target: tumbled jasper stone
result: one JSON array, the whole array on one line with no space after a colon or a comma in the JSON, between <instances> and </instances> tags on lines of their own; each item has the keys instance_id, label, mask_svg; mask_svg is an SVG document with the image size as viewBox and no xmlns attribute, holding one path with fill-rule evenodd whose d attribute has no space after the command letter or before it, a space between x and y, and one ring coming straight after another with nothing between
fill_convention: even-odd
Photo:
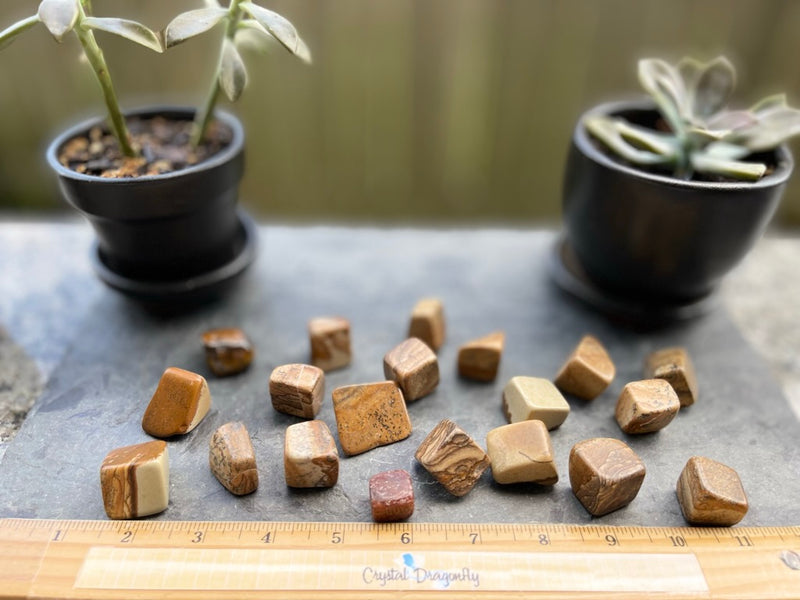
<instances>
[{"instance_id":1,"label":"tumbled jasper stone","mask_svg":"<svg viewBox=\"0 0 800 600\"><path fill-rule=\"evenodd\" d=\"M325 383L324 370L311 365L297 364L287 364L275 368L270 375L269 384L269 389L272 405L276 411L304 418L314 418L319 412L323 399Z\"/></svg>"},{"instance_id":2,"label":"tumbled jasper stone","mask_svg":"<svg viewBox=\"0 0 800 600\"><path fill-rule=\"evenodd\" d=\"M169 500L169 470L168 453L166 443L160 440L118 448L108 453L101 466L100 475L102 495L106 513L110 519L131 519L160 513L167 508Z\"/></svg>"},{"instance_id":3,"label":"tumbled jasper stone","mask_svg":"<svg viewBox=\"0 0 800 600\"><path fill-rule=\"evenodd\" d=\"M205 352L206 361L212 373L218 376L225 376L237 374L247 369L251 364L253 357L253 347L250 341L241 329L233 328L208 330L202 336Z\"/></svg>"},{"instance_id":4,"label":"tumbled jasper stone","mask_svg":"<svg viewBox=\"0 0 800 600\"><path fill-rule=\"evenodd\" d=\"M663 379L670 383L677 394L682 407L690 406L697 400L698 392L697 380L693 364L686 349L681 347L673 347L656 351L650 354L645 361L644 377L648 379L655 378Z\"/></svg>"},{"instance_id":5,"label":"tumbled jasper stone","mask_svg":"<svg viewBox=\"0 0 800 600\"><path fill-rule=\"evenodd\" d=\"M334 438L325 422L318 420L300 422L286 428L284 444L284 469L286 484L291 487L302 488L319 488L332 487L337 483L339 468L339 457Z\"/></svg>"},{"instance_id":6,"label":"tumbled jasper stone","mask_svg":"<svg viewBox=\"0 0 800 600\"><path fill-rule=\"evenodd\" d=\"M425 298L417 302L413 309L408 334L409 338L415 337L421 340L429 346L432 350L436 351L443 345L446 331L443 305L440 299L434 298Z\"/></svg>"},{"instance_id":7,"label":"tumbled jasper stone","mask_svg":"<svg viewBox=\"0 0 800 600\"><path fill-rule=\"evenodd\" d=\"M554 460L554 455L548 429L541 420L528 420L499 427L489 431L487 435L487 451L491 464L493 478L497 483L504 484L531 482L543 485L554 485L558 480L558 475Z\"/></svg>"},{"instance_id":8,"label":"tumbled jasper stone","mask_svg":"<svg viewBox=\"0 0 800 600\"><path fill-rule=\"evenodd\" d=\"M566 419L570 412L569 404L553 383L546 379L522 376L516 376L509 381L503 391L503 409L507 419L511 423L534 419L542 421L549 430L559 427Z\"/></svg>"},{"instance_id":9,"label":"tumbled jasper stone","mask_svg":"<svg viewBox=\"0 0 800 600\"><path fill-rule=\"evenodd\" d=\"M567 359L556 376L554 382L561 391L586 400L591 400L598 396L609 386L615 375L615 367L605 348L595 337L588 335L583 337L577 346Z\"/></svg>"},{"instance_id":10,"label":"tumbled jasper stone","mask_svg":"<svg viewBox=\"0 0 800 600\"><path fill-rule=\"evenodd\" d=\"M393 443L406 438L411 434L412 427L401 390L394 381L344 386L335 389L332 394L333 405L339 436L340 443L345 454L350 455L360 454L376 447Z\"/></svg>"},{"instance_id":11,"label":"tumbled jasper stone","mask_svg":"<svg viewBox=\"0 0 800 600\"><path fill-rule=\"evenodd\" d=\"M388 352L384 357L384 373L387 379L395 381L401 387L406 402L411 402L429 394L435 389L439 382L439 372L438 359L430 347L417 338L409 338Z\"/></svg>"},{"instance_id":12,"label":"tumbled jasper stone","mask_svg":"<svg viewBox=\"0 0 800 600\"><path fill-rule=\"evenodd\" d=\"M373 519L377 522L392 522L399 521L409 518L414 512L414 495L412 483L409 473L402 469L382 472L372 476L369 481L369 493Z\"/></svg>"},{"instance_id":13,"label":"tumbled jasper stone","mask_svg":"<svg viewBox=\"0 0 800 600\"><path fill-rule=\"evenodd\" d=\"M623 507L630 503L636 496L644 479L646 470L644 464L631 448L621 441L613 438L594 438L574 444L569 457L569 476L573 492L589 513L595 516L601 516Z\"/></svg>"},{"instance_id":14,"label":"tumbled jasper stone","mask_svg":"<svg viewBox=\"0 0 800 600\"><path fill-rule=\"evenodd\" d=\"M723 464L708 458L695 456L689 459L680 476L677 485L677 495L685 519L693 525L722 526L731 526L741 521L748 509L748 502L740 479L735 470Z\"/></svg>"},{"instance_id":15,"label":"tumbled jasper stone","mask_svg":"<svg viewBox=\"0 0 800 600\"><path fill-rule=\"evenodd\" d=\"M233 494L238 495L250 494L258 488L258 475L255 454L248 431L241 422L232 422L223 425L214 432L209 444L209 464L212 472L220 483Z\"/></svg>"},{"instance_id":16,"label":"tumbled jasper stone","mask_svg":"<svg viewBox=\"0 0 800 600\"><path fill-rule=\"evenodd\" d=\"M464 496L470 491L490 464L488 455L474 442L472 438L453 422L448 419L443 419L428 435L419 446L415 454L416 460L454 496Z\"/></svg>"},{"instance_id":17,"label":"tumbled jasper stone","mask_svg":"<svg viewBox=\"0 0 800 600\"><path fill-rule=\"evenodd\" d=\"M311 363L326 372L346 367L351 360L350 324L347 319L340 317L321 317L310 320L308 326L311 349Z\"/></svg>"},{"instance_id":18,"label":"tumbled jasper stone","mask_svg":"<svg viewBox=\"0 0 800 600\"><path fill-rule=\"evenodd\" d=\"M627 434L641 434L655 432L667 426L677 414L680 408L680 402L676 393L667 381L660 379L649 379L640 381L630 382L624 387L618 399L615 411L615 417L621 429Z\"/></svg>"},{"instance_id":19,"label":"tumbled jasper stone","mask_svg":"<svg viewBox=\"0 0 800 600\"><path fill-rule=\"evenodd\" d=\"M465 378L483 382L492 381L496 378L504 347L505 335L501 330L466 343L459 348L458 359L458 370L460 375Z\"/></svg>"},{"instance_id":20,"label":"tumbled jasper stone","mask_svg":"<svg viewBox=\"0 0 800 600\"><path fill-rule=\"evenodd\" d=\"M211 398L207 382L201 375L175 367L170 367L163 374L143 417L142 424L144 431L155 437L164 438L187 433L196 427L209 411L211 404Z\"/></svg>"}]
</instances>

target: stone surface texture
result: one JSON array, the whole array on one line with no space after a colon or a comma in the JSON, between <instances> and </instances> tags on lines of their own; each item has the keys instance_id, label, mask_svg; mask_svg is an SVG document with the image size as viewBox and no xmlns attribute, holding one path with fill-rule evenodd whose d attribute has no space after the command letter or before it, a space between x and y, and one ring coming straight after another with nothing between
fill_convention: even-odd
<instances>
[{"instance_id":1,"label":"stone surface texture","mask_svg":"<svg viewBox=\"0 0 800 600\"><path fill-rule=\"evenodd\" d=\"M644 463L630 447L620 440L609 438L594 438L577 443L572 449L569 458L569 476L573 493L590 514L597 516L602 516L628 505L637 496L647 472Z\"/></svg>"},{"instance_id":2,"label":"stone surface texture","mask_svg":"<svg viewBox=\"0 0 800 600\"><path fill-rule=\"evenodd\" d=\"M418 301L413 308L407 337L420 339L434 351L438 351L445 341L446 327L443 303L439 298L425 298Z\"/></svg>"},{"instance_id":3,"label":"stone surface texture","mask_svg":"<svg viewBox=\"0 0 800 600\"><path fill-rule=\"evenodd\" d=\"M308 328L311 350L311 363L326 372L343 368L349 365L351 361L350 321L342 317L316 317L309 321Z\"/></svg>"},{"instance_id":4,"label":"stone surface texture","mask_svg":"<svg viewBox=\"0 0 800 600\"><path fill-rule=\"evenodd\" d=\"M680 405L684 407L692 405L697 400L698 392L698 386L696 373L686 348L674 347L657 350L649 355L645 361L644 375L646 379L658 378L666 380L673 388L677 394L680 401Z\"/></svg>"},{"instance_id":5,"label":"stone surface texture","mask_svg":"<svg viewBox=\"0 0 800 600\"><path fill-rule=\"evenodd\" d=\"M595 336L585 335L564 363L554 379L555 384L562 392L587 400L592 400L601 394L610 384L614 378L616 371L615 366L603 344Z\"/></svg>"},{"instance_id":6,"label":"stone surface texture","mask_svg":"<svg viewBox=\"0 0 800 600\"><path fill-rule=\"evenodd\" d=\"M246 370L251 364L254 354L253 345L242 330L238 328L220 328L204 332L202 337L207 365L215 376L226 376L238 374Z\"/></svg>"},{"instance_id":7,"label":"stone surface texture","mask_svg":"<svg viewBox=\"0 0 800 600\"><path fill-rule=\"evenodd\" d=\"M680 475L676 488L678 500L686 520L693 525L718 526L731 526L741 521L748 511L748 501L740 478L736 471L730 467L714 460L704 457L696 456L690 458Z\"/></svg>"},{"instance_id":8,"label":"stone surface texture","mask_svg":"<svg viewBox=\"0 0 800 600\"><path fill-rule=\"evenodd\" d=\"M487 382L493 381L497 375L505 342L505 333L498 331L466 343L459 348L457 365L459 373L462 377L476 381Z\"/></svg>"},{"instance_id":9,"label":"stone surface texture","mask_svg":"<svg viewBox=\"0 0 800 600\"><path fill-rule=\"evenodd\" d=\"M670 424L678 413L681 405L678 396L672 386L666 381L662 379L651 379L627 383L618 399L615 411L615 417L622 430L628 434L643 434L658 431Z\"/></svg>"},{"instance_id":10,"label":"stone surface texture","mask_svg":"<svg viewBox=\"0 0 800 600\"><path fill-rule=\"evenodd\" d=\"M417 338L409 338L401 343L385 354L383 361L385 378L396 382L401 387L406 402L413 402L431 393L439 383L440 377L438 360L436 355L429 346Z\"/></svg>"},{"instance_id":11,"label":"stone surface texture","mask_svg":"<svg viewBox=\"0 0 800 600\"><path fill-rule=\"evenodd\" d=\"M541 420L528 420L502 426L489 431L486 438L487 446L487 453L490 458L493 478L497 483L504 484L530 482L548 486L553 485L558 481L558 476L553 449L548 429Z\"/></svg>"},{"instance_id":12,"label":"stone surface texture","mask_svg":"<svg viewBox=\"0 0 800 600\"><path fill-rule=\"evenodd\" d=\"M273 407L276 411L309 419L315 418L319 411L324 398L325 382L324 371L318 367L302 364L290 364L277 367L272 371L269 380L269 391Z\"/></svg>"},{"instance_id":13,"label":"stone surface texture","mask_svg":"<svg viewBox=\"0 0 800 600\"><path fill-rule=\"evenodd\" d=\"M339 475L339 456L335 441L326 423L320 420L313 420L291 425L286 429L284 437L284 473L286 485L295 488L328 488L336 485Z\"/></svg>"},{"instance_id":14,"label":"stone surface texture","mask_svg":"<svg viewBox=\"0 0 800 600\"><path fill-rule=\"evenodd\" d=\"M570 412L570 407L566 400L553 383L546 379L533 377L517 376L510 379L502 391L503 411L509 424L534 419L542 421L549 430L557 428L563 424Z\"/></svg>"},{"instance_id":15,"label":"stone surface texture","mask_svg":"<svg viewBox=\"0 0 800 600\"><path fill-rule=\"evenodd\" d=\"M209 443L209 465L212 472L220 483L229 491L236 495L243 495L253 493L258 488L258 473L255 454L249 434L244 424L240 422L230 422L219 427L213 434Z\"/></svg>"},{"instance_id":16,"label":"stone surface texture","mask_svg":"<svg viewBox=\"0 0 800 600\"><path fill-rule=\"evenodd\" d=\"M399 469L386 471L373 475L369 481L369 494L373 520L377 522L394 522L408 519L414 513L414 495L413 486L410 474L406 470Z\"/></svg>"},{"instance_id":17,"label":"stone surface texture","mask_svg":"<svg viewBox=\"0 0 800 600\"><path fill-rule=\"evenodd\" d=\"M193 430L207 414L211 406L211 396L206 380L200 374L174 367L168 367L162 376L141 421L143 430L154 437L165 438L185 434Z\"/></svg>"},{"instance_id":18,"label":"stone surface texture","mask_svg":"<svg viewBox=\"0 0 800 600\"><path fill-rule=\"evenodd\" d=\"M108 453L102 463L100 470L100 479L103 502L107 516L112 519L132 519L156 514L166 510L169 502L169 465L167 445L164 441L157 440L114 449Z\"/></svg>"}]
</instances>

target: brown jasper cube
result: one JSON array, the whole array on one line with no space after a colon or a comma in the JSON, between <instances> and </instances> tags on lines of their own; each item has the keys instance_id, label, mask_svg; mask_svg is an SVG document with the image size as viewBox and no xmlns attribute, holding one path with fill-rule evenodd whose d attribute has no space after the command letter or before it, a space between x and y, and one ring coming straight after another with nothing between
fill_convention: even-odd
<instances>
[{"instance_id":1,"label":"brown jasper cube","mask_svg":"<svg viewBox=\"0 0 800 600\"><path fill-rule=\"evenodd\" d=\"M473 488L490 463L489 457L473 440L470 436L449 419L443 419L425 438L416 451L415 457L429 473L451 493L456 496L464 496Z\"/></svg>"},{"instance_id":2,"label":"brown jasper cube","mask_svg":"<svg viewBox=\"0 0 800 600\"><path fill-rule=\"evenodd\" d=\"M410 435L412 428L402 392L395 382L381 382L366 384L345 386L335 389L332 394L333 405L341 445L345 454L354 455L362 453L379 446L386 445L405 439Z\"/></svg>"},{"instance_id":3,"label":"brown jasper cube","mask_svg":"<svg viewBox=\"0 0 800 600\"><path fill-rule=\"evenodd\" d=\"M458 360L458 366L459 374L465 378L483 382L490 382L496 378L504 346L505 336L504 332L499 331L469 342L459 347Z\"/></svg>"},{"instance_id":4,"label":"brown jasper cube","mask_svg":"<svg viewBox=\"0 0 800 600\"><path fill-rule=\"evenodd\" d=\"M351 362L350 324L348 320L340 317L321 317L310 320L308 325L311 348L311 363L326 372L346 367Z\"/></svg>"},{"instance_id":5,"label":"brown jasper cube","mask_svg":"<svg viewBox=\"0 0 800 600\"><path fill-rule=\"evenodd\" d=\"M318 420L313 420L295 424L288 427L285 432L284 455L284 468L286 484L291 487L302 488L321 488L334 486L338 480L339 464L339 457L334 438L325 422Z\"/></svg>"},{"instance_id":6,"label":"brown jasper cube","mask_svg":"<svg viewBox=\"0 0 800 600\"><path fill-rule=\"evenodd\" d=\"M628 383L623 389L616 405L615 416L620 428L627 434L641 434L655 432L667 426L674 418L680 408L680 402L677 395L669 383L661 379L651 379Z\"/></svg>"},{"instance_id":7,"label":"brown jasper cube","mask_svg":"<svg viewBox=\"0 0 800 600\"><path fill-rule=\"evenodd\" d=\"M503 390L503 409L509 424L533 419L542 421L550 431L558 427L566 420L570 412L570 406L558 389L549 380L534 377L516 376L511 379Z\"/></svg>"},{"instance_id":8,"label":"brown jasper cube","mask_svg":"<svg viewBox=\"0 0 800 600\"><path fill-rule=\"evenodd\" d=\"M167 508L169 501L169 470L168 453L166 443L159 440L115 449L108 453L102 464L100 472L101 488L105 511L110 519L131 519L160 513Z\"/></svg>"},{"instance_id":9,"label":"brown jasper cube","mask_svg":"<svg viewBox=\"0 0 800 600\"><path fill-rule=\"evenodd\" d=\"M523 482L531 482L543 485L554 485L558 480L553 451L548 429L541 420L528 420L499 427L488 432L486 440L487 444L487 452L491 462L493 479L500 484L507 484Z\"/></svg>"},{"instance_id":10,"label":"brown jasper cube","mask_svg":"<svg viewBox=\"0 0 800 600\"><path fill-rule=\"evenodd\" d=\"M678 395L681 407L691 406L696 400L698 393L696 374L688 353L685 348L673 347L653 352L645 359L644 377L648 379L655 378L667 380Z\"/></svg>"},{"instance_id":11,"label":"brown jasper cube","mask_svg":"<svg viewBox=\"0 0 800 600\"><path fill-rule=\"evenodd\" d=\"M309 365L299 364L289 364L277 367L272 371L269 381L269 390L273 407L276 411L312 420L319 412L323 399L325 383L324 372L320 368Z\"/></svg>"},{"instance_id":12,"label":"brown jasper cube","mask_svg":"<svg viewBox=\"0 0 800 600\"><path fill-rule=\"evenodd\" d=\"M196 427L209 411L211 404L211 398L207 382L201 375L175 367L169 367L163 374L143 417L142 426L145 432L154 437L164 438L187 433Z\"/></svg>"},{"instance_id":13,"label":"brown jasper cube","mask_svg":"<svg viewBox=\"0 0 800 600\"><path fill-rule=\"evenodd\" d=\"M369 479L369 491L373 520L377 522L393 522L408 519L414 512L414 495L412 483L409 473L401 469L378 473Z\"/></svg>"},{"instance_id":14,"label":"brown jasper cube","mask_svg":"<svg viewBox=\"0 0 800 600\"><path fill-rule=\"evenodd\" d=\"M406 402L411 402L431 393L439 383L439 371L438 360L434 352L423 342L417 338L409 338L388 352L384 357L384 373L387 379L395 381L401 387Z\"/></svg>"},{"instance_id":15,"label":"brown jasper cube","mask_svg":"<svg viewBox=\"0 0 800 600\"><path fill-rule=\"evenodd\" d=\"M436 351L443 345L445 337L445 323L443 305L439 299L433 298L428 298L419 300L413 309L412 313L408 336L410 338L415 337L421 340L429 346L432 350Z\"/></svg>"},{"instance_id":16,"label":"brown jasper cube","mask_svg":"<svg viewBox=\"0 0 800 600\"><path fill-rule=\"evenodd\" d=\"M258 488L258 475L255 454L248 431L241 422L232 422L221 426L213 433L209 446L209 464L212 472L220 483L233 494L238 495L250 494Z\"/></svg>"},{"instance_id":17,"label":"brown jasper cube","mask_svg":"<svg viewBox=\"0 0 800 600\"><path fill-rule=\"evenodd\" d=\"M615 375L615 367L609 355L599 340L592 336L588 335L583 337L566 361L556 376L554 383L561 391L586 400L591 400L597 397L609 386Z\"/></svg>"},{"instance_id":18,"label":"brown jasper cube","mask_svg":"<svg viewBox=\"0 0 800 600\"><path fill-rule=\"evenodd\" d=\"M646 473L645 465L632 449L619 440L611 438L594 438L574 444L569 457L569 476L573 492L589 513L595 516L601 516L623 507L630 503L638 493Z\"/></svg>"},{"instance_id":19,"label":"brown jasper cube","mask_svg":"<svg viewBox=\"0 0 800 600\"><path fill-rule=\"evenodd\" d=\"M748 509L748 502L740 479L735 470L721 463L705 457L693 457L688 460L679 478L677 485L677 496L685 518L691 525L722 526L731 526L741 521Z\"/></svg>"},{"instance_id":20,"label":"brown jasper cube","mask_svg":"<svg viewBox=\"0 0 800 600\"><path fill-rule=\"evenodd\" d=\"M240 373L248 368L252 361L254 352L250 341L241 329L229 328L209 330L202 335L206 360L211 372L218 376L226 376Z\"/></svg>"}]
</instances>

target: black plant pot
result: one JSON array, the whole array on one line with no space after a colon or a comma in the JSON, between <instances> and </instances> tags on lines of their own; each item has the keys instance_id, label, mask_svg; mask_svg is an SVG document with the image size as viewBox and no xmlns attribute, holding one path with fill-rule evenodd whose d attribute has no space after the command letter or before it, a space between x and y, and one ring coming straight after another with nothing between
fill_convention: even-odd
<instances>
[{"instance_id":1,"label":"black plant pot","mask_svg":"<svg viewBox=\"0 0 800 600\"><path fill-rule=\"evenodd\" d=\"M244 133L241 123L231 115L221 112L216 115L232 132L232 143L209 159L179 171L159 175L120 179L111 179L77 173L59 163L58 152L67 141L99 124L98 120L80 124L64 132L53 141L47 151L47 161L56 173L65 199L88 219L97 235L94 263L100 278L118 290L141 299L160 301L179 301L210 297L223 290L253 261L256 231L247 215L237 210L238 186L244 171ZM170 107L155 107L128 113L146 118L156 116L177 120L192 120L195 110Z\"/></svg>"},{"instance_id":2,"label":"black plant pot","mask_svg":"<svg viewBox=\"0 0 800 600\"><path fill-rule=\"evenodd\" d=\"M757 182L727 182L685 181L628 166L611 157L592 139L583 126L584 114L575 129L566 167L563 190L563 212L566 246L560 250L573 277L584 278L583 297L609 306L626 307L636 312L680 312L684 307L700 306L716 287L723 276L741 260L761 236L778 205L784 188L793 168L793 158L785 146L754 158L773 166L772 172ZM614 114L637 124L653 126L659 115L649 102L617 102L599 106L585 114Z\"/></svg>"}]
</instances>

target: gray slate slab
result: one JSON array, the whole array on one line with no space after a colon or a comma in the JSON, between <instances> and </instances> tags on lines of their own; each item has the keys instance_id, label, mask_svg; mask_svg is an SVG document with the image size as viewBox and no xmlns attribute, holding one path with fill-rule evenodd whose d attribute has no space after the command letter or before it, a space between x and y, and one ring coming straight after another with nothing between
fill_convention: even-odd
<instances>
[{"instance_id":1,"label":"gray slate slab","mask_svg":"<svg viewBox=\"0 0 800 600\"><path fill-rule=\"evenodd\" d=\"M377 471L404 467L412 474L418 502L413 521L599 523L613 525L684 525L673 488L688 457L702 454L722 461L739 471L752 506L742 525L800 525L800 425L759 357L751 350L723 311L660 332L640 333L615 325L559 292L547 277L547 260L555 238L552 233L515 231L438 231L329 228L262 228L260 256L235 294L225 301L183 314L161 317L107 289L94 297L79 338L55 370L47 388L0 464L0 517L105 518L99 487L98 467L109 449L150 439L140 428L141 416L165 367L175 365L206 375L213 398L213 410L194 432L169 442L171 469L171 505L158 519L370 521L367 479ZM298 419L272 411L267 390L268 375L275 365L308 360L307 319L322 315L344 315L352 321L354 360L349 368L328 374L326 399L320 416L336 431L329 391L340 385L383 380L382 356L405 337L410 310L418 297L439 295L445 302L449 338L439 354L443 381L434 394L409 405L414 431L408 440L342 460L338 485L328 490L296 491L285 487L282 464L283 430ZM502 386L514 375L551 377L584 333L593 333L607 345L619 372L610 389L591 403L569 398L573 413L552 436L561 480L552 489L530 485L498 486L487 471L473 491L462 499L450 496L413 459L414 450L442 417L450 417L484 446L487 431L505 423L500 402ZM612 415L617 397L625 382L641 378L642 359L651 350L673 344L687 345L695 361L701 389L699 403L682 411L667 429L652 435L632 438L621 433ZM566 461L573 443L594 436L618 437L628 442L647 464L647 475L638 497L627 508L593 520L571 494ZM234 498L209 474L206 445L215 428L230 420L242 420L250 430L258 458L261 483L256 494ZM200 336L207 328L240 325L258 346L256 358L249 372L229 379L214 379L204 364ZM496 382L482 385L459 380L454 367L459 344L497 329L507 331L506 350Z\"/></svg>"}]
</instances>

